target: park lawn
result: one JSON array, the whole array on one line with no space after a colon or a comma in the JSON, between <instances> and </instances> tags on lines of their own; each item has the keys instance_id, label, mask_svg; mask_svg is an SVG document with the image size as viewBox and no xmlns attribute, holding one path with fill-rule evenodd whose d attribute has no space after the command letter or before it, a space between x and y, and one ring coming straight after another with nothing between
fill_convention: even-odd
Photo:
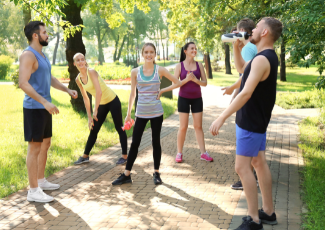
<instances>
[{"instance_id":1,"label":"park lawn","mask_svg":"<svg viewBox=\"0 0 325 230\"><path fill-rule=\"evenodd\" d=\"M28 181L26 165L25 161L27 152L27 144L24 140L23 125L23 111L22 104L24 96L23 91L12 86L0 85L0 97L5 99L0 102L2 110L0 117L3 122L0 128L0 198L6 197L10 194L28 186ZM83 152L89 132L87 125L87 115L76 113L72 108L69 102L70 98L66 93L53 89L51 91L53 102L61 112L53 117L53 132L52 145L49 151L49 155L46 170L46 177L72 164ZM99 133L96 144L91 154L99 153L100 151L118 143L119 139L110 114L109 115ZM161 98L165 114L164 118L174 113L177 106L177 102L176 98L172 99ZM130 91L120 90L115 90L121 101L122 107L123 119L126 114L129 96ZM132 129L126 132L128 136L132 136ZM134 117L134 109L131 117ZM147 128L151 126L148 123Z\"/></svg>"},{"instance_id":2,"label":"park lawn","mask_svg":"<svg viewBox=\"0 0 325 230\"><path fill-rule=\"evenodd\" d=\"M302 171L302 180L303 178L302 186L303 190L302 194L302 198L308 211L303 214L303 228L307 230L320 230L324 229L325 223L325 182L324 178L325 166L325 145L324 138L325 140L324 129L324 115L317 117L309 117L305 119L299 124L300 134L300 142L299 147L302 151L305 165Z\"/></svg>"},{"instance_id":3,"label":"park lawn","mask_svg":"<svg viewBox=\"0 0 325 230\"><path fill-rule=\"evenodd\" d=\"M286 67L287 75L287 82L281 82L278 77L277 86L277 90L280 91L300 92L313 89L319 75L317 71L317 67L303 68L296 67L294 68L290 68ZM219 72L213 72L213 79L208 79L208 84L219 86L229 86L233 84L237 80L239 75L236 69L232 69L232 75L225 74L225 71Z\"/></svg>"},{"instance_id":4,"label":"park lawn","mask_svg":"<svg viewBox=\"0 0 325 230\"><path fill-rule=\"evenodd\" d=\"M51 70L52 75L57 78L62 78L62 75L64 71L68 69L68 66L64 66L52 65Z\"/></svg>"}]
</instances>

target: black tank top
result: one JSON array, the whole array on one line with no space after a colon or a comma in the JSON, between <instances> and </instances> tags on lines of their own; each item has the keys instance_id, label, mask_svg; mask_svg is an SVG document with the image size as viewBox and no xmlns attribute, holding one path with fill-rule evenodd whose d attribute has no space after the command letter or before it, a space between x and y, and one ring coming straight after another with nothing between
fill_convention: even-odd
<instances>
[{"instance_id":1,"label":"black tank top","mask_svg":"<svg viewBox=\"0 0 325 230\"><path fill-rule=\"evenodd\" d=\"M270 73L267 79L261 82L259 82L253 93L251 97L241 109L237 111L236 116L236 123L239 127L248 131L259 133L265 133L267 129L271 116L272 111L275 103L276 97L277 71L278 73L278 58L274 50L270 49L262 51L255 56L245 69L242 79L239 93L244 87L251 70L251 64L255 57L261 55L265 56L268 60L270 64Z\"/></svg>"}]
</instances>

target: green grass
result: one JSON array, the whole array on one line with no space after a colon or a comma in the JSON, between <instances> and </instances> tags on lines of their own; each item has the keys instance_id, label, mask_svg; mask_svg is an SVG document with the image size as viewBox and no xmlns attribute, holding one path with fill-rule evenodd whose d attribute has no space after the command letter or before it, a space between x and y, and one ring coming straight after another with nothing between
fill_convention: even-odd
<instances>
[{"instance_id":1,"label":"green grass","mask_svg":"<svg viewBox=\"0 0 325 230\"><path fill-rule=\"evenodd\" d=\"M278 91L289 91L296 92L294 91L300 92L313 89L319 75L317 71L317 67L312 67L307 69L305 68L300 68L297 67L293 68L286 68L287 72L287 81L283 82L279 80L276 82L278 83L277 88ZM231 85L238 80L238 72L234 69L232 69L232 75L225 74L225 71L219 72L213 72L213 79L208 79L208 83L213 85L220 86L227 86Z\"/></svg>"},{"instance_id":2,"label":"green grass","mask_svg":"<svg viewBox=\"0 0 325 230\"><path fill-rule=\"evenodd\" d=\"M307 230L320 230L324 229L325 223L325 173L325 160L324 125L320 121L323 116L304 119L299 125L300 133L300 139L301 143L298 147L302 149L305 165L305 166L302 172L303 180L302 184L303 190L302 197L308 211L307 213L303 214L303 227Z\"/></svg>"},{"instance_id":3,"label":"green grass","mask_svg":"<svg viewBox=\"0 0 325 230\"><path fill-rule=\"evenodd\" d=\"M293 93L295 92L279 92L277 93L276 104L281 107L285 109L291 109L312 108L319 108L323 106L323 102L325 101L325 93L323 89L321 90L314 89L312 90L301 92Z\"/></svg>"},{"instance_id":4,"label":"green grass","mask_svg":"<svg viewBox=\"0 0 325 230\"><path fill-rule=\"evenodd\" d=\"M63 78L63 75L62 77L64 70L65 72L68 68L68 66L62 66L52 65L52 69L51 67L52 71L51 72L54 77L59 78Z\"/></svg>"},{"instance_id":5,"label":"green grass","mask_svg":"<svg viewBox=\"0 0 325 230\"><path fill-rule=\"evenodd\" d=\"M0 97L5 99L0 101L0 106L2 110L0 117L3 122L0 128L0 198L5 197L14 192L27 186L28 182L26 165L25 161L27 152L27 144L24 140L23 127L23 112L22 103L24 96L23 91L12 86L0 85ZM46 169L46 177L72 164L83 152L89 132L87 125L87 115L76 113L72 108L69 101L70 99L66 93L53 89L51 92L54 104L58 107L61 113L53 116L53 132L52 145L49 151ZM119 142L118 134L115 130L111 115L109 114L100 131L98 137L96 144L90 154L95 154ZM165 113L164 118L174 113L177 105L177 99L172 99L161 98ZM122 106L123 120L126 113L128 105L129 91L121 90L115 90L121 101ZM126 132L128 136L132 136L132 129ZM10 94L10 100L7 98ZM134 112L132 116L134 119Z\"/></svg>"}]
</instances>

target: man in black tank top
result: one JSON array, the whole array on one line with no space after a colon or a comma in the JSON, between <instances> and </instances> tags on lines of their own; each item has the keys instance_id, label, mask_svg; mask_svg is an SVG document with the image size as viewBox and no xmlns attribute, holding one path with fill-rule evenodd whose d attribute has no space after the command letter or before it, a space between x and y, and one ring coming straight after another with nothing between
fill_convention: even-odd
<instances>
[{"instance_id":1,"label":"man in black tank top","mask_svg":"<svg viewBox=\"0 0 325 230\"><path fill-rule=\"evenodd\" d=\"M253 31L251 42L257 46L258 53L251 61L246 63L241 56L239 49L239 39L234 44L234 53L235 65L239 73L243 73L243 75L234 85L225 88L224 94L232 94L235 89L239 87L239 94L226 110L211 124L210 131L214 136L219 134L219 130L227 118L236 112L236 133L237 141L235 169L243 184L248 206L248 216L243 219L243 223L236 230L259 230L263 229L262 223L269 224L277 224L276 216L274 210L272 196L272 180L270 171L265 156L266 130L270 120L276 97L276 87L278 64L278 59L273 47L274 43L280 36L282 32L282 23L276 19L268 17L261 20ZM257 173L262 193L263 204L262 209L258 210L258 201L256 181L250 166L252 163Z\"/></svg>"}]
</instances>

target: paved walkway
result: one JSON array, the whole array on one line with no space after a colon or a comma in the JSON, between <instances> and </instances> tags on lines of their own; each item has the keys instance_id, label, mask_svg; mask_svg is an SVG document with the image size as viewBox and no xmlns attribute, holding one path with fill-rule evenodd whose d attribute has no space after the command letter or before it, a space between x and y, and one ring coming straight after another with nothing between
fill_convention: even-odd
<instances>
[{"instance_id":1,"label":"paved walkway","mask_svg":"<svg viewBox=\"0 0 325 230\"><path fill-rule=\"evenodd\" d=\"M199 151L191 118L188 130L184 152L184 163L176 164L174 160L177 149L176 143L179 120L177 113L164 120L161 140L163 154L161 168L161 176L164 183L159 186L155 186L152 180L153 166L151 140L151 129L145 132L141 143L139 156L135 163L132 174L133 184L112 187L111 182L124 170L124 166L114 166L121 153L119 144L91 157L91 161L88 165L72 166L49 177L49 181L62 184L59 190L46 193L55 197L55 201L48 204L30 203L26 201L27 189L18 192L5 199L0 201L0 229L181 229L233 229L238 226L242 217L246 214L247 209L244 192L230 189L230 185L239 179L234 169L235 151L235 116L230 117L222 128L219 137L213 137L208 131L209 126L216 117L223 111L223 107L229 104L230 97L220 97L221 91L211 86L203 90L205 108L203 124L207 150L215 160L211 163L199 160ZM307 114L309 115L316 110L298 110L291 113L276 106L268 129L266 153L272 174L273 182L273 193L279 224L273 227L265 225L264 229L299 230L301 221L300 217L302 204L299 191L299 168L304 164L297 146L297 136L298 132L297 121Z\"/></svg>"}]
</instances>

